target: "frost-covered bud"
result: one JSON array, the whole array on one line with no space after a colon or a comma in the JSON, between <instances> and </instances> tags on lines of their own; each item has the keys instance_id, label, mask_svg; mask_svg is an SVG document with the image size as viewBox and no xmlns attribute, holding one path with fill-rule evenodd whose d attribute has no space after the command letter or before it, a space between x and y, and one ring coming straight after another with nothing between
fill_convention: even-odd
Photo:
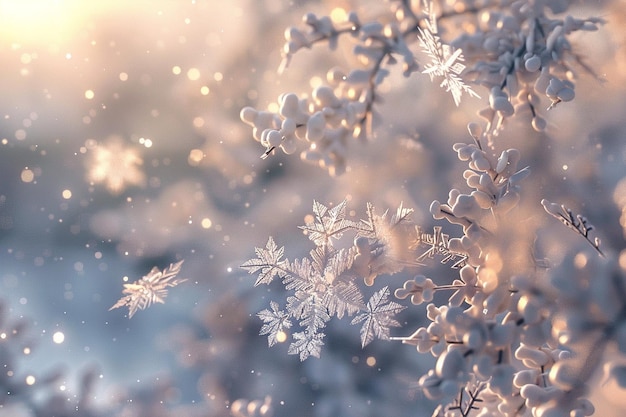
<instances>
[{"instance_id":1,"label":"frost-covered bud","mask_svg":"<svg viewBox=\"0 0 626 417\"><path fill-rule=\"evenodd\" d=\"M534 89L536 93L541 94L546 94L546 91L550 83L551 77L548 67L542 67L541 72L534 85Z\"/></svg>"},{"instance_id":2,"label":"frost-covered bud","mask_svg":"<svg viewBox=\"0 0 626 417\"><path fill-rule=\"evenodd\" d=\"M480 324L477 323L472 326L463 335L463 342L466 347L473 350L480 350L486 344L487 340L486 329Z\"/></svg>"},{"instance_id":3,"label":"frost-covered bud","mask_svg":"<svg viewBox=\"0 0 626 417\"><path fill-rule=\"evenodd\" d=\"M585 398L578 398L575 405L573 410L570 413L570 417L584 417L593 415L595 412L595 408L593 404L589 400Z\"/></svg>"},{"instance_id":4,"label":"frost-covered bud","mask_svg":"<svg viewBox=\"0 0 626 417\"><path fill-rule=\"evenodd\" d=\"M559 25L556 25L548 35L546 39L546 48L548 51L552 51L557 41L562 35L563 30L563 26Z\"/></svg>"},{"instance_id":5,"label":"frost-covered bud","mask_svg":"<svg viewBox=\"0 0 626 417\"><path fill-rule=\"evenodd\" d=\"M400 299L404 299L410 296L411 304L418 305L423 303L432 301L434 293L436 287L432 280L422 275L418 275L412 280L407 280L404 284L402 288L396 289L395 296Z\"/></svg>"},{"instance_id":6,"label":"frost-covered bud","mask_svg":"<svg viewBox=\"0 0 626 417\"><path fill-rule=\"evenodd\" d=\"M523 315L525 324L533 324L537 323L542 320L543 316L542 311L542 307L544 302L539 295L523 294L525 295L521 296L518 302L518 311Z\"/></svg>"},{"instance_id":7,"label":"frost-covered bud","mask_svg":"<svg viewBox=\"0 0 626 417\"><path fill-rule=\"evenodd\" d=\"M247 124L251 126L254 126L256 117L257 117L257 110L253 108L248 106L249 107L244 107L240 112L240 119Z\"/></svg>"},{"instance_id":8,"label":"frost-covered bud","mask_svg":"<svg viewBox=\"0 0 626 417\"><path fill-rule=\"evenodd\" d=\"M291 118L296 119L299 112L299 99L296 94L292 93L288 93L283 95L279 98L280 107L279 108L279 114L286 118Z\"/></svg>"},{"instance_id":9,"label":"frost-covered bud","mask_svg":"<svg viewBox=\"0 0 626 417\"><path fill-rule=\"evenodd\" d=\"M316 105L320 108L327 107L335 107L339 105L339 101L331 87L322 85L313 90L312 95Z\"/></svg>"},{"instance_id":10,"label":"frost-covered bud","mask_svg":"<svg viewBox=\"0 0 626 417\"><path fill-rule=\"evenodd\" d=\"M546 120L540 116L534 116L531 121L531 125L535 131L540 132L542 132L546 130L547 124Z\"/></svg>"},{"instance_id":11,"label":"frost-covered bud","mask_svg":"<svg viewBox=\"0 0 626 417\"><path fill-rule=\"evenodd\" d=\"M538 369L525 369L515 373L513 380L513 385L518 388L520 388L528 384L536 384L540 375Z\"/></svg>"},{"instance_id":12,"label":"frost-covered bud","mask_svg":"<svg viewBox=\"0 0 626 417\"><path fill-rule=\"evenodd\" d=\"M281 133L277 130L271 129L267 129L262 133L266 134L262 138L261 143L268 148L273 148L277 147L281 144L283 137Z\"/></svg>"},{"instance_id":13,"label":"frost-covered bud","mask_svg":"<svg viewBox=\"0 0 626 417\"><path fill-rule=\"evenodd\" d=\"M471 159L470 165L469 163L470 168L480 171L487 171L491 169L491 165L484 152L476 148L471 154Z\"/></svg>"},{"instance_id":14,"label":"frost-covered bud","mask_svg":"<svg viewBox=\"0 0 626 417\"><path fill-rule=\"evenodd\" d=\"M478 140L482 135L483 131L482 127L478 124L474 122L472 122L468 124L468 130L470 134L473 138Z\"/></svg>"},{"instance_id":15,"label":"frost-covered bud","mask_svg":"<svg viewBox=\"0 0 626 417\"><path fill-rule=\"evenodd\" d=\"M314 26L316 23L317 25L318 20L317 16L313 13L309 12L304 15L302 19L303 23L308 24L306 25Z\"/></svg>"},{"instance_id":16,"label":"frost-covered bud","mask_svg":"<svg viewBox=\"0 0 626 417\"><path fill-rule=\"evenodd\" d=\"M514 107L506 97L498 96L493 99L490 103L492 109L500 113L504 116L512 116L514 113Z\"/></svg>"},{"instance_id":17,"label":"frost-covered bud","mask_svg":"<svg viewBox=\"0 0 626 417\"><path fill-rule=\"evenodd\" d=\"M544 329L539 323L535 325L524 325L523 329L520 333L520 339L525 345L534 347L538 348L548 341L549 336Z\"/></svg>"},{"instance_id":18,"label":"frost-covered bud","mask_svg":"<svg viewBox=\"0 0 626 417\"><path fill-rule=\"evenodd\" d=\"M459 307L450 307L441 313L441 318L455 329L460 332L466 331L474 323L474 319L467 314L463 308Z\"/></svg>"},{"instance_id":19,"label":"frost-covered bud","mask_svg":"<svg viewBox=\"0 0 626 417\"><path fill-rule=\"evenodd\" d=\"M492 197L491 199L491 196L484 192L479 190L476 190L472 191L471 195L479 206L483 209L488 209L492 207L493 207L494 201Z\"/></svg>"},{"instance_id":20,"label":"frost-covered bud","mask_svg":"<svg viewBox=\"0 0 626 417\"><path fill-rule=\"evenodd\" d=\"M480 378L487 379L492 375L494 363L493 365L493 358L489 355L484 355L484 354L477 357L472 367L472 371L477 374Z\"/></svg>"},{"instance_id":21,"label":"frost-covered bud","mask_svg":"<svg viewBox=\"0 0 626 417\"><path fill-rule=\"evenodd\" d=\"M490 331L489 339L492 346L499 348L504 348L511 345L516 337L517 327L513 322L509 322L494 326Z\"/></svg>"},{"instance_id":22,"label":"frost-covered bud","mask_svg":"<svg viewBox=\"0 0 626 417\"><path fill-rule=\"evenodd\" d=\"M438 343L432 337L426 328L421 327L417 330L407 338L402 340L404 344L410 344L416 346L416 350L420 353L424 353L429 352L432 347Z\"/></svg>"},{"instance_id":23,"label":"frost-covered bud","mask_svg":"<svg viewBox=\"0 0 626 417\"><path fill-rule=\"evenodd\" d=\"M560 397L563 393L561 390L553 386L549 386L545 388L540 387L534 384L526 384L520 390L521 397L525 399L527 407L532 409L541 405L544 405Z\"/></svg>"},{"instance_id":24,"label":"frost-covered bud","mask_svg":"<svg viewBox=\"0 0 626 417\"><path fill-rule=\"evenodd\" d=\"M521 360L526 367L531 368L539 369L544 366L551 362L551 358L547 353L542 350L530 347L522 343L515 351L515 357L519 360Z\"/></svg>"},{"instance_id":25,"label":"frost-covered bud","mask_svg":"<svg viewBox=\"0 0 626 417\"><path fill-rule=\"evenodd\" d=\"M494 370L488 385L489 389L497 394L502 397L507 397L511 395L513 390L513 386L512 382L514 374L514 368L509 364L500 364L495 366L494 365Z\"/></svg>"},{"instance_id":26,"label":"frost-covered bud","mask_svg":"<svg viewBox=\"0 0 626 417\"><path fill-rule=\"evenodd\" d=\"M545 91L546 95L553 101L553 103L564 101L570 101L574 99L575 95L572 82L567 81L563 81L553 77L550 81L548 86Z\"/></svg>"},{"instance_id":27,"label":"frost-covered bud","mask_svg":"<svg viewBox=\"0 0 626 417\"><path fill-rule=\"evenodd\" d=\"M480 181L480 175L478 174L473 170L468 169L464 171L463 176L466 180L467 185L471 188L478 189L480 186L479 179Z\"/></svg>"},{"instance_id":28,"label":"frost-covered bud","mask_svg":"<svg viewBox=\"0 0 626 417\"><path fill-rule=\"evenodd\" d=\"M429 210L434 219L442 219L445 217L441 212L441 204L439 201L435 200L431 203Z\"/></svg>"},{"instance_id":29,"label":"frost-covered bud","mask_svg":"<svg viewBox=\"0 0 626 417\"><path fill-rule=\"evenodd\" d=\"M502 151L502 152L499 158L498 158L495 170L498 174L502 173L505 168L507 167L508 163L508 152L506 151Z\"/></svg>"},{"instance_id":30,"label":"frost-covered bud","mask_svg":"<svg viewBox=\"0 0 626 417\"><path fill-rule=\"evenodd\" d=\"M524 65L525 65L525 69L530 72L534 72L538 71L541 67L541 58L540 58L536 55L532 55L530 58L526 59Z\"/></svg>"},{"instance_id":31,"label":"frost-covered bud","mask_svg":"<svg viewBox=\"0 0 626 417\"><path fill-rule=\"evenodd\" d=\"M308 46L309 42L307 39L305 34L297 28L293 27L289 27L285 29L284 35L287 42L293 43L296 50L302 47ZM296 51L290 52L292 53Z\"/></svg>"},{"instance_id":32,"label":"frost-covered bud","mask_svg":"<svg viewBox=\"0 0 626 417\"><path fill-rule=\"evenodd\" d=\"M453 145L453 149L457 152L458 159L462 161L466 161L470 159L472 154L477 148L473 145L469 145L465 143L456 143Z\"/></svg>"},{"instance_id":33,"label":"frost-covered bud","mask_svg":"<svg viewBox=\"0 0 626 417\"><path fill-rule=\"evenodd\" d=\"M564 362L558 362L551 367L548 377L551 383L555 386L565 391L570 390L582 382L578 378L575 369Z\"/></svg>"},{"instance_id":34,"label":"frost-covered bud","mask_svg":"<svg viewBox=\"0 0 626 417\"><path fill-rule=\"evenodd\" d=\"M369 265L371 260L371 256L369 252L365 253L360 253L356 254L353 261L352 266L353 271L360 277L364 278L370 276L370 267Z\"/></svg>"},{"instance_id":35,"label":"frost-covered bud","mask_svg":"<svg viewBox=\"0 0 626 417\"><path fill-rule=\"evenodd\" d=\"M574 89L570 87L563 87L557 94L557 96L559 100L565 102L570 101L574 99L575 95Z\"/></svg>"},{"instance_id":36,"label":"frost-covered bud","mask_svg":"<svg viewBox=\"0 0 626 417\"><path fill-rule=\"evenodd\" d=\"M306 139L311 142L316 142L320 140L324 136L325 124L326 124L324 116L322 112L318 111L311 116L307 122Z\"/></svg>"},{"instance_id":37,"label":"frost-covered bud","mask_svg":"<svg viewBox=\"0 0 626 417\"><path fill-rule=\"evenodd\" d=\"M295 139L292 137L286 137L282 142L280 145L280 149L286 154L289 155L294 153L297 149L297 145Z\"/></svg>"},{"instance_id":38,"label":"frost-covered bud","mask_svg":"<svg viewBox=\"0 0 626 417\"><path fill-rule=\"evenodd\" d=\"M452 210L453 214L457 217L464 217L473 218L478 216L480 209L476 201L471 195L461 194L456 200L455 204L452 206Z\"/></svg>"},{"instance_id":39,"label":"frost-covered bud","mask_svg":"<svg viewBox=\"0 0 626 417\"><path fill-rule=\"evenodd\" d=\"M493 316L504 311L509 305L510 295L507 289L503 287L498 287L490 293L485 290L485 294L489 294L483 302L483 309L484 313L490 316Z\"/></svg>"},{"instance_id":40,"label":"frost-covered bud","mask_svg":"<svg viewBox=\"0 0 626 417\"><path fill-rule=\"evenodd\" d=\"M375 21L371 22L361 25L361 38L366 39L372 37L382 36L382 34L384 27L382 23Z\"/></svg>"},{"instance_id":41,"label":"frost-covered bud","mask_svg":"<svg viewBox=\"0 0 626 417\"><path fill-rule=\"evenodd\" d=\"M507 31L514 32L518 32L520 29L520 23L516 17L509 15L502 15L497 25L497 28Z\"/></svg>"},{"instance_id":42,"label":"frost-covered bud","mask_svg":"<svg viewBox=\"0 0 626 417\"><path fill-rule=\"evenodd\" d=\"M364 236L359 236L354 239L354 244L357 249L358 254L371 254L370 250L371 246L368 238Z\"/></svg>"},{"instance_id":43,"label":"frost-covered bud","mask_svg":"<svg viewBox=\"0 0 626 417\"><path fill-rule=\"evenodd\" d=\"M359 18L356 12L352 11L351 10L348 14L348 16L347 21L353 24L353 29L358 29L361 25Z\"/></svg>"},{"instance_id":44,"label":"frost-covered bud","mask_svg":"<svg viewBox=\"0 0 626 417\"><path fill-rule=\"evenodd\" d=\"M435 368L436 375L441 378L447 380L453 380L462 379L466 372L466 363L461 350L459 349L450 349L443 354L439 356Z\"/></svg>"}]
</instances>

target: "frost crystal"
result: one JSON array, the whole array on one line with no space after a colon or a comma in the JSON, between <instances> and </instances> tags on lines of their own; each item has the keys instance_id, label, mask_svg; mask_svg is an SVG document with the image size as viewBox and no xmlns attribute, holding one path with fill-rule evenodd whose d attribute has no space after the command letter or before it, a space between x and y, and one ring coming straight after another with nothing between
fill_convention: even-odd
<instances>
[{"instance_id":1,"label":"frost crystal","mask_svg":"<svg viewBox=\"0 0 626 417\"><path fill-rule=\"evenodd\" d=\"M185 279L174 279L180 271L183 260L178 262L161 271L157 267L153 267L149 273L133 283L125 284L122 293L126 294L108 310L126 306L129 308L129 319L140 309L142 310L148 307L153 303L164 303L164 300L167 295L167 287L173 287L187 280Z\"/></svg>"},{"instance_id":2,"label":"frost crystal","mask_svg":"<svg viewBox=\"0 0 626 417\"><path fill-rule=\"evenodd\" d=\"M453 50L451 46L442 44L441 39L438 34L438 29L436 20L436 16L432 10L431 5L424 5L424 12L428 14L429 19L425 19L426 29L418 28L419 34L418 38L421 48L431 58L431 63L425 64L425 68L422 72L430 76L431 81L436 77L444 77L440 85L452 94L454 101L457 107L460 103L463 92L480 99L480 96L464 83L460 76L465 68L464 62L464 57L461 49Z\"/></svg>"},{"instance_id":3,"label":"frost crystal","mask_svg":"<svg viewBox=\"0 0 626 417\"><path fill-rule=\"evenodd\" d=\"M260 331L260 335L267 335L269 347L284 340L284 332L292 327L292 318L302 330L291 333L293 339L287 353L299 355L301 360L320 356L326 324L334 317L355 316L351 324L363 323L361 331L363 347L376 338L389 339L389 328L400 325L393 317L405 307L387 300L390 293L387 286L373 294L366 304L357 279L364 279L366 284L373 285L375 277L380 274L390 274L402 269L402 258L397 249L395 234L407 224L412 210L401 206L389 217L387 212L381 215L375 214L372 204L367 205L367 220L355 221L345 218L346 200L331 208L315 201L313 205L313 219L301 227L316 246L306 258L291 260L283 259L284 247L278 247L271 237L264 248L255 248L257 257L246 262L240 267L257 276L255 285L268 284L278 275L286 289L293 293L287 297L286 307L282 311L275 301L270 301L270 309L261 310L257 315L264 323ZM355 235L353 247L334 248L335 241L348 231ZM411 226L405 230L414 230Z\"/></svg>"},{"instance_id":4,"label":"frost crystal","mask_svg":"<svg viewBox=\"0 0 626 417\"><path fill-rule=\"evenodd\" d=\"M361 329L361 339L362 347L364 347L376 338L385 339L389 339L390 327L399 327L400 323L392 317L405 308L397 303L388 301L389 293L388 287L384 287L373 295L368 302L366 312L360 314L352 320L352 324L364 323Z\"/></svg>"}]
</instances>

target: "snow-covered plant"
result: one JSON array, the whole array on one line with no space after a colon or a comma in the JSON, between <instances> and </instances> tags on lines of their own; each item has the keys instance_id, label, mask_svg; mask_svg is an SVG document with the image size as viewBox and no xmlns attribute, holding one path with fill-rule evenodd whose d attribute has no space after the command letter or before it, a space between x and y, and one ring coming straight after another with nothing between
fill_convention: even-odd
<instances>
[{"instance_id":1,"label":"snow-covered plant","mask_svg":"<svg viewBox=\"0 0 626 417\"><path fill-rule=\"evenodd\" d=\"M578 19L566 14L571 2L564 0L490 1L428 2L418 5L406 0L389 1L389 14L364 23L355 12L347 13L345 22L335 22L328 16L320 17L308 12L304 17L305 30L295 27L286 28L281 71L285 70L296 52L326 42L333 51L341 38L350 37L354 41L353 54L364 66L349 70L332 67L326 74L327 84L318 85L310 94L301 97L291 92L282 94L278 99L278 112L245 107L240 112L241 120L253 128L253 138L266 148L261 157L265 158L278 148L288 155L296 152L303 141L306 147L300 154L302 160L319 165L334 176L345 172L351 142L371 136L377 116L375 106L381 95L378 88L389 76L394 65L401 61L403 76L408 77L420 69L419 53L428 57L421 65L431 80L442 79L440 85L452 94L455 104L459 105L463 93L479 98L472 85L483 86L488 92L488 106L478 113L487 121L486 129L489 139L500 131L506 118L516 115L530 115L532 127L538 131L544 131L548 125L541 113L541 98L548 97L547 109L574 99L575 71L580 68L597 76L572 46L569 39L574 32L596 30L605 20L594 17Z\"/></svg>"},{"instance_id":2,"label":"snow-covered plant","mask_svg":"<svg viewBox=\"0 0 626 417\"><path fill-rule=\"evenodd\" d=\"M469 166L462 174L465 186L451 189L445 202L433 201L429 208L434 221L444 220L455 232L443 233L443 226L435 225L432 234L410 220L412 210L400 205L393 215L377 215L369 203L363 220L346 217L346 200L334 206L314 202L313 215L302 229L315 246L308 257L289 261L271 236L242 267L257 277L255 285L269 284L277 277L289 293L284 307L274 301L258 314L270 347L293 337L288 353L299 355L301 360L320 355L327 323L334 317L352 316L351 324L361 324L361 340L363 347L377 338L401 341L435 357L435 365L418 380L421 392L440 403L433 416L586 416L594 413L587 386L602 366L624 388L624 366L603 356L609 350L624 358L626 326L626 273L611 253L602 247L589 220L564 206L524 194L523 184L532 167L520 165L522 155L505 135L504 121L511 116L528 114L533 131L544 132L547 125L538 105L545 96L547 110L574 98L575 68L594 74L568 40L572 32L596 30L604 21L599 18L578 19L568 14L569 1L485 1L421 3L390 0L391 15L365 24L354 12L341 27L328 17L304 16L308 31L292 28L286 30L283 70L298 50L326 41L333 50L341 36L350 35L357 41L353 51L367 66L349 71L329 70L328 84L317 87L309 98L290 93L280 96L278 113L246 107L241 112L241 120L253 127L253 136L266 148L263 159L280 147L286 154L296 152L299 140L309 144L300 157L338 174L345 170L349 141L371 134L379 88L400 56L406 77L420 69L451 93L458 106L463 93L478 98L474 85L488 89L488 107L479 112L485 124L468 123L471 142L453 145L458 158ZM535 258L535 242L541 230L527 211L543 206L544 210L583 237L593 249L567 252L556 268ZM427 323L406 336L391 336L391 328L401 325L394 316L407 307L389 298L391 294L415 306L426 304ZM425 271L435 260L450 267L439 277ZM366 299L365 293L381 275L386 282ZM416 43L431 61L419 64ZM410 273L414 277L399 283L393 277Z\"/></svg>"},{"instance_id":3,"label":"snow-covered plant","mask_svg":"<svg viewBox=\"0 0 626 417\"><path fill-rule=\"evenodd\" d=\"M268 284L277 276L289 291L293 291L284 308L274 301L258 315L264 323L260 333L267 335L269 346L285 341L290 333L294 340L289 347L289 354L298 354L301 360L320 355L326 323L333 317L354 316L352 324L362 323L361 340L363 347L376 338L398 340L416 347L418 353L429 353L437 358L435 366L419 380L420 386L427 397L444 401L436 415L468 415L473 410L481 410L480 415L524 415L527 409L535 416L552 415L590 415L594 408L586 397L587 383L603 360L602 353L610 345L624 353L622 332L626 325L626 276L614 265L598 255L578 253L574 275L567 266L540 274L531 262L520 263L519 241L507 239L513 231L510 224L520 198L520 183L530 172L528 168L517 169L521 154L515 149L504 150L499 157L483 149L480 132L473 124L470 128L474 143L454 145L460 160L468 162L469 168L463 175L470 191L451 190L446 203L433 202L430 209L433 217L462 227L462 234L454 238L442 233L439 227L430 235L409 221L412 210L400 206L393 215L376 215L370 204L367 208L368 219L357 221L346 219L346 200L331 208L316 201L313 206L314 220L301 227L316 246L307 258L291 261L283 259L284 251L270 237L265 247L256 249L257 257L241 265L249 272L257 275L256 285ZM431 324L417 328L411 335L390 337L390 327L400 326L394 316L405 307L389 299L391 283L377 290L365 304L360 282L372 287L376 277L406 270L419 270L428 258L436 258L452 267L458 277L431 278L419 273L394 290L395 298L409 299L414 306L429 302L425 313ZM586 219L570 215L566 223L588 239L592 227ZM445 304L432 304L436 291L451 294ZM352 235L351 245L340 248L335 246L348 232ZM622 367L615 365L613 373L620 379ZM592 247L600 254L599 241L595 240ZM554 207L544 201L544 205L553 215ZM293 319L303 331L293 331Z\"/></svg>"}]
</instances>

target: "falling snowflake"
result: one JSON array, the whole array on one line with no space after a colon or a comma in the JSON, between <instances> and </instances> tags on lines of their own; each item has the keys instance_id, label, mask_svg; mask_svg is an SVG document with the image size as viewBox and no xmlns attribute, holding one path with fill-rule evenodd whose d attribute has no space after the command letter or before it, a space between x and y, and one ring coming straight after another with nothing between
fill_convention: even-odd
<instances>
[{"instance_id":1,"label":"falling snowflake","mask_svg":"<svg viewBox=\"0 0 626 417\"><path fill-rule=\"evenodd\" d=\"M125 284L122 293L126 294L108 310L126 306L129 308L129 319L140 309L142 310L148 307L153 303L163 303L168 291L166 287L173 287L187 280L185 279L175 279L179 272L183 262L182 260L161 271L157 267L153 267L149 273L133 283Z\"/></svg>"},{"instance_id":2,"label":"falling snowflake","mask_svg":"<svg viewBox=\"0 0 626 417\"><path fill-rule=\"evenodd\" d=\"M88 141L88 149L90 153L90 157L87 161L87 181L96 184L103 183L108 191L115 195L119 194L125 190L127 186L131 185L136 186L143 186L145 182L145 173L139 168L143 164L143 160L137 150L131 147L126 146L120 137L114 136L108 140L103 144L98 144L94 141Z\"/></svg>"},{"instance_id":3,"label":"falling snowflake","mask_svg":"<svg viewBox=\"0 0 626 417\"><path fill-rule=\"evenodd\" d=\"M460 104L461 97L464 92L473 97L480 98L480 96L464 83L460 76L465 68L464 62L464 57L461 49L453 50L451 46L443 44L438 34L438 28L436 20L436 16L430 4L424 3L424 12L430 17L425 20L426 24L426 29L418 28L419 32L419 42L422 49L431 59L431 63L425 64L425 68L422 72L430 76L431 82L436 77L444 77L439 87L442 87L452 94L454 101L457 106Z\"/></svg>"}]
</instances>

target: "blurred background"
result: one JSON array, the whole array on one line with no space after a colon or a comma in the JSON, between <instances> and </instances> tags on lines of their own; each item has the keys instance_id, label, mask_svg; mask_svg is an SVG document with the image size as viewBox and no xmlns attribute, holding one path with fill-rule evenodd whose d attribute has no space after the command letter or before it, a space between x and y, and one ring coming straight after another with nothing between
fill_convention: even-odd
<instances>
[{"instance_id":1,"label":"blurred background","mask_svg":"<svg viewBox=\"0 0 626 417\"><path fill-rule=\"evenodd\" d=\"M413 347L378 341L361 350L357 329L340 322L331 324L322 357L301 363L283 345L269 349L255 314L281 295L279 287L253 288L254 279L239 268L271 234L290 258L305 256L312 247L297 228L311 210L313 198L326 204L349 199L352 216L363 216L367 200L382 210L403 205L415 208L414 220L426 229L434 225L427 208L433 199L444 200L464 169L451 150L452 143L468 140L465 126L486 102L468 98L456 109L451 97L423 76L402 77L400 68L381 88L385 100L377 107L383 121L369 144L351 149L348 173L332 179L323 170L282 154L260 159L263 148L252 139L251 130L239 120L239 110L248 104L263 110L285 92L308 93L332 65L355 66L347 43L332 53L322 46L297 54L285 74L277 75L285 27L298 24L308 10L326 15L355 9L366 21L389 7L378 1L185 0L84 1L74 0L0 0L0 295L3 305L1 328L0 416L229 416L232 401L271 400L274 416L378 416L429 415L434 407L415 387L433 358L416 355ZM500 143L522 150L522 164L534 167L528 196L564 202L593 220L608 247L623 251L626 226L626 162L624 3L617 1L581 3L581 14L601 14L610 22L600 31L577 39L593 68L608 80L605 85L581 73L575 102L560 105L548 114L548 135L535 134L524 120L510 122ZM189 280L170 291L167 300L129 318L125 309L108 310L121 296L123 284L184 259L180 277ZM409 326L396 332L407 335L422 323L423 311L415 308L402 317ZM389 286L400 286L406 277L394 277ZM553 239L557 242L564 236L556 227Z\"/></svg>"}]
</instances>

